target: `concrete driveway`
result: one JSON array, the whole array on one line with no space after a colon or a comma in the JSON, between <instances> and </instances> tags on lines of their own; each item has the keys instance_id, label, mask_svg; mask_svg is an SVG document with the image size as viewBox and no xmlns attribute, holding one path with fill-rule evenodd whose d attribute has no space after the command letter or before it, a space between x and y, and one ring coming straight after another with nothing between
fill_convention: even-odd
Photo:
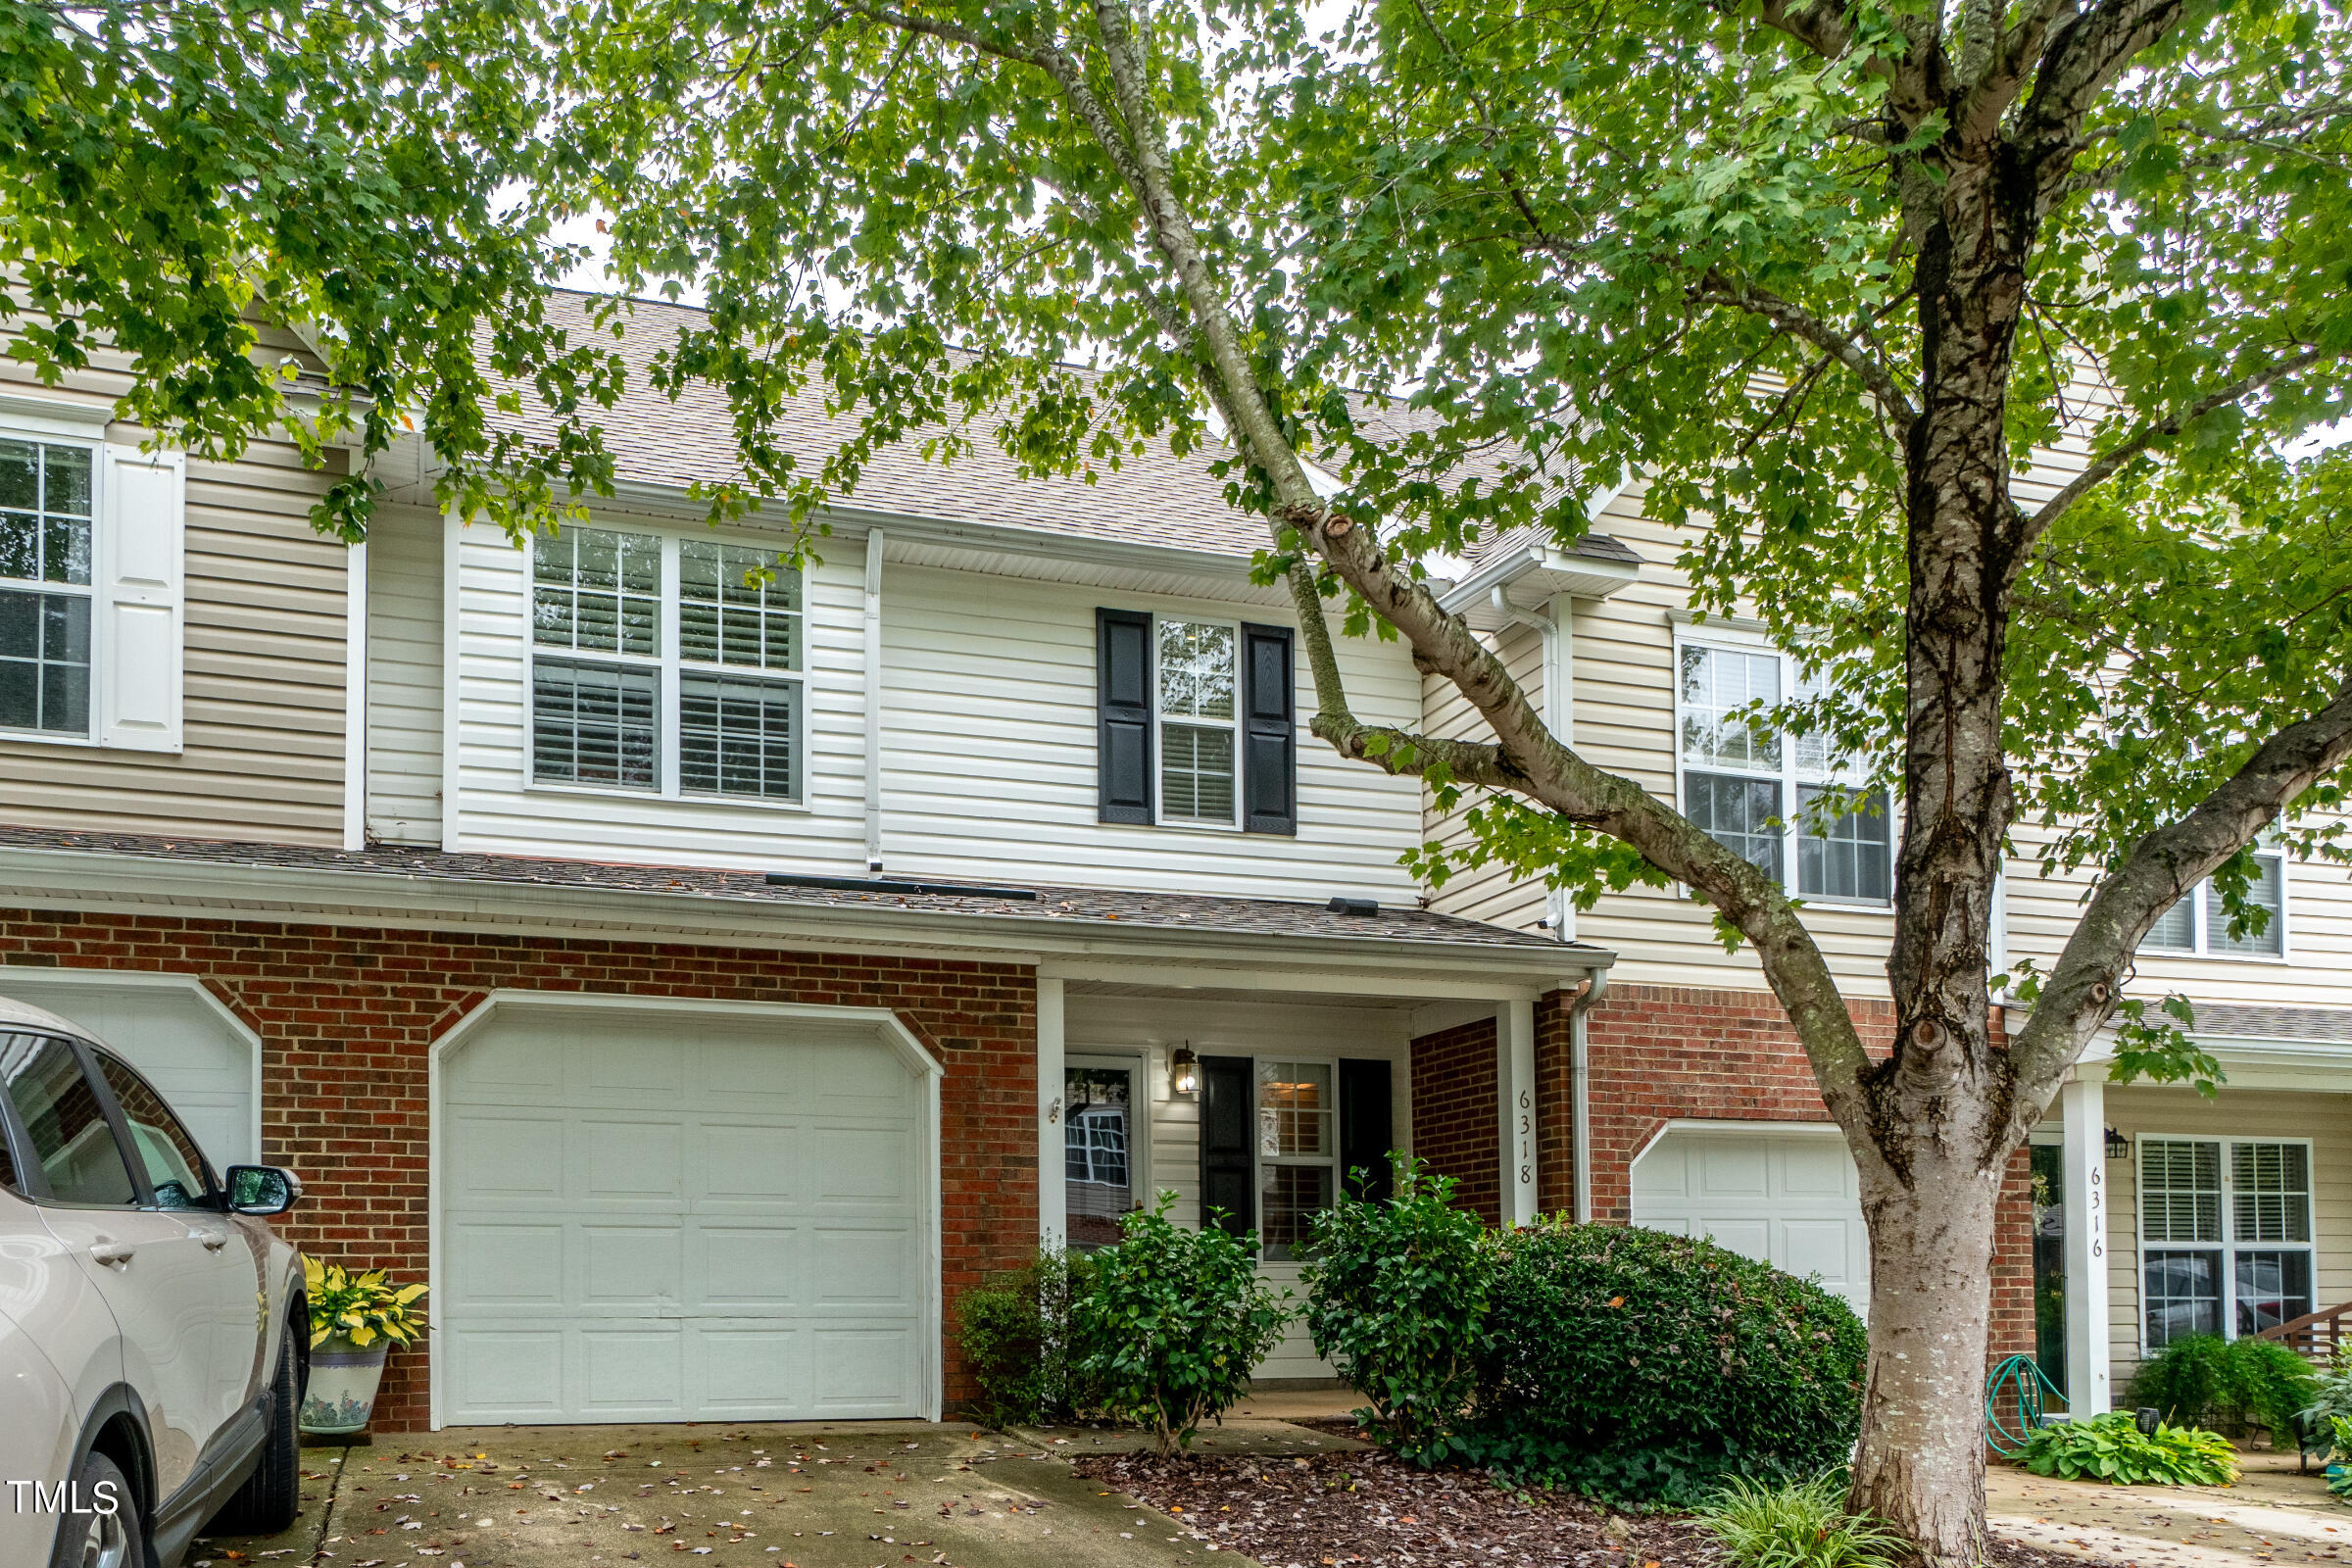
<instances>
[{"instance_id":1,"label":"concrete driveway","mask_svg":"<svg viewBox=\"0 0 2352 1568\"><path fill-rule=\"evenodd\" d=\"M1039 1449L974 1426L893 1423L454 1429L435 1434L381 1438L370 1447L305 1449L305 1516L294 1530L270 1539L208 1539L189 1553L190 1566L319 1565L329 1568L571 1568L674 1563L680 1568L903 1568L906 1563L964 1568L1031 1568L1041 1562L1153 1568L1207 1556L1164 1516L1074 1477L1062 1461L1032 1457Z\"/></svg>"}]
</instances>

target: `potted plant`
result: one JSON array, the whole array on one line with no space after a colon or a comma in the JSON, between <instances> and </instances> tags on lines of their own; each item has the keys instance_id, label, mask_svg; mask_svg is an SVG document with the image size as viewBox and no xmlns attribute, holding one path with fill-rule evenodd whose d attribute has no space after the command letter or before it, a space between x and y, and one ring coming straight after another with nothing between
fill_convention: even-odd
<instances>
[{"instance_id":1,"label":"potted plant","mask_svg":"<svg viewBox=\"0 0 2352 1568\"><path fill-rule=\"evenodd\" d=\"M367 1428L390 1348L411 1344L425 1322L416 1304L429 1290L423 1283L396 1287L382 1270L355 1272L305 1257L312 1353L300 1424L304 1432L328 1436L354 1434Z\"/></svg>"}]
</instances>

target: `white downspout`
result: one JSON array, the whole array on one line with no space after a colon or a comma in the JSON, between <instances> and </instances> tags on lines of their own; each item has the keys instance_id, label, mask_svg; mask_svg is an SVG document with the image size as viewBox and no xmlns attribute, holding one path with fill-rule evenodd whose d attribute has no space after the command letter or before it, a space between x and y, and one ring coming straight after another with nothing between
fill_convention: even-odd
<instances>
[{"instance_id":1,"label":"white downspout","mask_svg":"<svg viewBox=\"0 0 2352 1568\"><path fill-rule=\"evenodd\" d=\"M364 540L346 547L346 728L344 756L343 849L356 852L366 849L368 765L367 713L368 702L369 601L367 544Z\"/></svg>"},{"instance_id":2,"label":"white downspout","mask_svg":"<svg viewBox=\"0 0 2352 1568\"><path fill-rule=\"evenodd\" d=\"M869 529L865 543L863 625L864 642L864 715L865 770L864 828L866 867L870 874L883 870L881 721L883 697L881 605L884 533L879 529Z\"/></svg>"},{"instance_id":3,"label":"white downspout","mask_svg":"<svg viewBox=\"0 0 2352 1568\"><path fill-rule=\"evenodd\" d=\"M1608 971L1595 969L1571 1006L1573 1205L1574 1217L1580 1224L1592 1220L1590 1070L1589 1038L1587 1012L1605 997L1608 987Z\"/></svg>"}]
</instances>

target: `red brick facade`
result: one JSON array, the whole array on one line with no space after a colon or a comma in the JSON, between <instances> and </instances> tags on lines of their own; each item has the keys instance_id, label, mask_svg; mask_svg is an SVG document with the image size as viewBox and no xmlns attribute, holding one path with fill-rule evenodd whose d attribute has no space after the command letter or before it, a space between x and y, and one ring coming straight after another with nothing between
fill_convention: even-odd
<instances>
[{"instance_id":1,"label":"red brick facade","mask_svg":"<svg viewBox=\"0 0 2352 1568\"><path fill-rule=\"evenodd\" d=\"M1632 1161L1664 1125L1674 1120L1823 1122L1828 1114L1794 1034L1770 993L1616 985L1588 1016L1592 1215L1603 1222L1630 1222ZM1499 1216L1495 1026L1486 1019L1413 1041L1414 1150L1436 1168L1462 1181L1462 1202L1492 1224ZM1573 1072L1569 994L1554 992L1537 1004L1536 1072L1540 1119L1539 1204L1546 1213L1573 1210ZM2005 1184L1993 1282L1992 1348L1995 1356L2034 1348L2029 1155L2020 1149ZM1893 1009L1886 1001L1856 1000L1849 1004L1866 1045L1882 1051L1892 1045Z\"/></svg>"},{"instance_id":2,"label":"red brick facade","mask_svg":"<svg viewBox=\"0 0 2352 1568\"><path fill-rule=\"evenodd\" d=\"M0 962L195 974L263 1040L263 1158L298 1169L310 1196L284 1226L287 1236L325 1258L421 1278L427 1254L427 1056L433 1042L497 989L889 1007L943 1065L941 1147L943 1291L951 1323L958 1291L1030 1255L1037 1233L1036 1004L1032 970L956 961L783 954L699 946L404 930L365 932L330 927L214 919L12 911L0 913ZM428 1420L423 1346L394 1355L379 1404L379 1431L421 1429ZM946 1397L952 1406L971 1396L949 1335Z\"/></svg>"},{"instance_id":3,"label":"red brick facade","mask_svg":"<svg viewBox=\"0 0 2352 1568\"><path fill-rule=\"evenodd\" d=\"M1500 1224L1501 1199L1496 1025L1491 1017L1419 1037L1411 1042L1412 1152L1436 1173L1457 1180L1456 1201L1491 1226Z\"/></svg>"}]
</instances>

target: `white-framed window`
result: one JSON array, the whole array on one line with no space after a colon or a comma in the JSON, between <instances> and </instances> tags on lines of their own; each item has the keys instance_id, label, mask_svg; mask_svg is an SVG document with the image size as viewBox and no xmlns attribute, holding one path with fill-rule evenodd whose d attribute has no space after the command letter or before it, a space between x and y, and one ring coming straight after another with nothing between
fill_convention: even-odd
<instances>
[{"instance_id":1,"label":"white-framed window","mask_svg":"<svg viewBox=\"0 0 2352 1568\"><path fill-rule=\"evenodd\" d=\"M1826 743L1818 736L1783 737L1736 715L1752 704L1770 708L1798 686L1793 659L1767 646L1678 639L1676 727L1683 808L1696 825L1777 880L1787 883L1793 864L1796 894L1807 900L1885 905L1891 900L1893 840L1891 808L1885 790L1865 790L1839 810L1859 779L1831 763Z\"/></svg>"},{"instance_id":2,"label":"white-framed window","mask_svg":"<svg viewBox=\"0 0 2352 1568\"><path fill-rule=\"evenodd\" d=\"M575 527L534 540L531 555L530 776L535 783L632 790L668 797L709 796L790 803L802 798L806 741L805 614L800 574L760 548L599 527Z\"/></svg>"},{"instance_id":3,"label":"white-framed window","mask_svg":"<svg viewBox=\"0 0 2352 1568\"><path fill-rule=\"evenodd\" d=\"M2249 902L2269 911L2261 931L2232 937L2230 914L2209 879L2200 882L2161 916L2143 940L2140 951L2150 955L2206 957L2283 957L2286 952L2286 881L2284 853L2275 848L2257 848L2254 857L2256 870L2249 889Z\"/></svg>"},{"instance_id":4,"label":"white-framed window","mask_svg":"<svg viewBox=\"0 0 2352 1568\"><path fill-rule=\"evenodd\" d=\"M1254 1062L1261 1257L1268 1261L1295 1261L1307 1238L1311 1216L1333 1204L1337 1191L1339 1152L1337 1063L1260 1058Z\"/></svg>"},{"instance_id":5,"label":"white-framed window","mask_svg":"<svg viewBox=\"0 0 2352 1568\"><path fill-rule=\"evenodd\" d=\"M1239 741L1240 639L1238 623L1158 616L1154 621L1153 678L1159 821L1238 827L1240 746Z\"/></svg>"},{"instance_id":6,"label":"white-framed window","mask_svg":"<svg viewBox=\"0 0 2352 1568\"><path fill-rule=\"evenodd\" d=\"M1064 1066L1064 1220L1067 1245L1075 1250L1091 1250L1119 1241L1122 1216L1136 1208L1145 1184L1151 1103L1145 1062L1132 1056L1070 1056Z\"/></svg>"},{"instance_id":7,"label":"white-framed window","mask_svg":"<svg viewBox=\"0 0 2352 1568\"><path fill-rule=\"evenodd\" d=\"M2314 1310L2311 1146L2304 1140L2219 1139L2141 1135L2136 1139L2142 1284L2142 1349L2148 1354L2188 1334L2212 1334L2233 1339L2305 1315Z\"/></svg>"},{"instance_id":8,"label":"white-framed window","mask_svg":"<svg viewBox=\"0 0 2352 1568\"><path fill-rule=\"evenodd\" d=\"M0 434L0 732L89 739L96 710L94 642L99 447L97 442Z\"/></svg>"}]
</instances>

